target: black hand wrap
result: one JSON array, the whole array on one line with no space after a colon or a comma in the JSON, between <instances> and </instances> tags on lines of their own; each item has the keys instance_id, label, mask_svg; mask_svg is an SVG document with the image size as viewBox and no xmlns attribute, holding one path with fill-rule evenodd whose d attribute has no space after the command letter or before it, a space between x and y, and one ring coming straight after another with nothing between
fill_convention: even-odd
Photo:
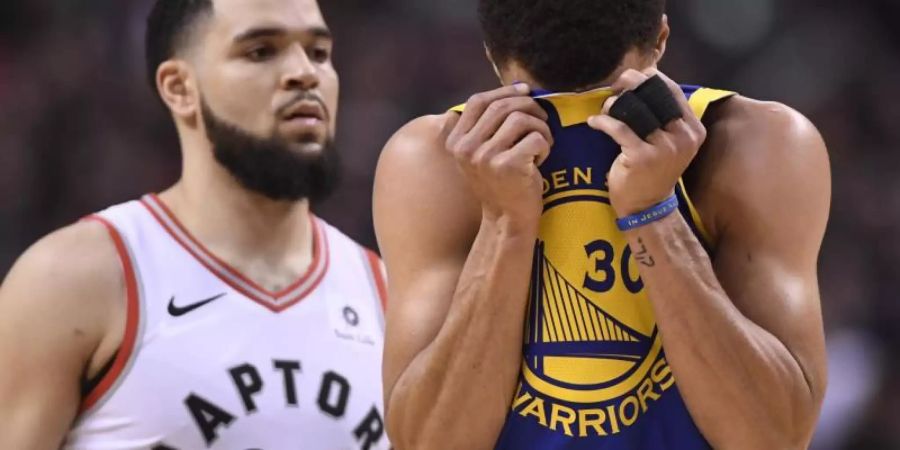
<instances>
[{"instance_id":1,"label":"black hand wrap","mask_svg":"<svg viewBox=\"0 0 900 450\"><path fill-rule=\"evenodd\" d=\"M654 75L639 86L634 92L651 110L662 125L664 127L673 121L678 119L683 118L683 111L665 81L658 75Z\"/></svg>"},{"instance_id":2,"label":"black hand wrap","mask_svg":"<svg viewBox=\"0 0 900 450\"><path fill-rule=\"evenodd\" d=\"M609 111L609 115L614 118L623 122L628 126L642 139L646 139L648 136L661 127L661 123L651 109L632 91L627 91L618 98Z\"/></svg>"}]
</instances>

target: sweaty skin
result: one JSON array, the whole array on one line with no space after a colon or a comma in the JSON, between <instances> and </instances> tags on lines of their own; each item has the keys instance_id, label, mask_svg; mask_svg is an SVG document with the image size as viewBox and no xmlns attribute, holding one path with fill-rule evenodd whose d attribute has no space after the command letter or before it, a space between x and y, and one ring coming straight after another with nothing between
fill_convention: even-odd
<instances>
[{"instance_id":1,"label":"sweaty skin","mask_svg":"<svg viewBox=\"0 0 900 450\"><path fill-rule=\"evenodd\" d=\"M783 105L736 97L711 107L705 125L689 115L642 141L628 128L607 116L589 121L623 145L623 154L610 175L611 200L620 217L639 211L668 197L678 177L683 176L717 248L711 260L680 214L627 233L649 293L670 364L691 415L708 441L717 449L800 449L809 444L826 385L824 340L816 268L830 203L830 174L825 146L815 128L800 114ZM375 180L375 225L391 281L384 372L388 432L398 449L493 449L509 409L521 363L522 324L539 212L504 216L504 221L481 212L496 198L483 194L485 179L474 180L455 155L452 139L457 118L450 114L417 119L398 132L385 148ZM648 75L626 70L612 78L618 91L635 88ZM537 196L526 189L516 199L529 205ZM506 105L478 109L505 113L513 120ZM472 146L486 145L483 138Z\"/></svg>"}]
</instances>

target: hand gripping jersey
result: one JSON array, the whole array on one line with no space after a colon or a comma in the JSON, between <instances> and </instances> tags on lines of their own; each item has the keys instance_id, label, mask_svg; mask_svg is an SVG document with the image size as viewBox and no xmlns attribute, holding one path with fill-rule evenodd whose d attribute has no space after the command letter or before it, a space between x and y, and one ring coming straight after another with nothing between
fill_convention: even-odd
<instances>
[{"instance_id":1,"label":"hand gripping jersey","mask_svg":"<svg viewBox=\"0 0 900 450\"><path fill-rule=\"evenodd\" d=\"M668 365L652 309L626 238L617 228L606 182L610 167L622 150L610 137L587 126L587 117L600 113L603 103L613 93L605 88L578 94L537 94L537 101L548 113L555 144L548 159L540 168L544 181L544 210L534 259L520 381L507 421L496 447L500 450L693 450L710 448L694 423L680 395L672 371ZM710 103L729 97L733 93L687 86L682 87L696 115L702 117ZM681 204L681 213L708 250L709 239L681 181L675 189Z\"/></svg>"},{"instance_id":2,"label":"hand gripping jersey","mask_svg":"<svg viewBox=\"0 0 900 450\"><path fill-rule=\"evenodd\" d=\"M383 424L382 391L380 377L383 340L384 277L378 258L320 219L311 218L314 237L314 259L306 275L279 293L265 290L211 254L185 230L157 197L151 196L108 209L88 219L105 223L119 252L125 272L127 299L126 336L109 372L86 398L83 409L63 448L72 450L129 449L178 450L318 449L325 450L350 449L381 450L390 448Z\"/></svg>"}]
</instances>

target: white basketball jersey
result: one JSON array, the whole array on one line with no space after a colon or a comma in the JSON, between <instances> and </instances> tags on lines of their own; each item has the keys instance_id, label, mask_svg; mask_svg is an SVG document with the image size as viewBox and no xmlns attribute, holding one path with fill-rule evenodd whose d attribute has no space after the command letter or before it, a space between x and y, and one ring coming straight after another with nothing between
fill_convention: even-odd
<instances>
[{"instance_id":1,"label":"white basketball jersey","mask_svg":"<svg viewBox=\"0 0 900 450\"><path fill-rule=\"evenodd\" d=\"M119 251L125 273L128 307L125 339L109 371L86 399L83 409L63 448L83 450L130 449L173 450L386 449L390 448L383 424L381 373L383 334L384 277L378 258L320 219L312 218L315 241L313 262L305 276L281 292L269 292L211 254L191 236L157 197L150 195L140 200L116 206L87 219L105 223Z\"/></svg>"}]
</instances>

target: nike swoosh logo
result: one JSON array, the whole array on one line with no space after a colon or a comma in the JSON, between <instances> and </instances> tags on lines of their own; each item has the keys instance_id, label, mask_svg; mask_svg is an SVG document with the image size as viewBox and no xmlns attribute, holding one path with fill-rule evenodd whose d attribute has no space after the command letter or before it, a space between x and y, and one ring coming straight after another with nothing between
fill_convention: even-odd
<instances>
[{"instance_id":1,"label":"nike swoosh logo","mask_svg":"<svg viewBox=\"0 0 900 450\"><path fill-rule=\"evenodd\" d=\"M175 296L172 297L168 305L168 311L171 316L178 317L185 315L197 309L223 297L227 294L223 293L186 306L175 306Z\"/></svg>"}]
</instances>

